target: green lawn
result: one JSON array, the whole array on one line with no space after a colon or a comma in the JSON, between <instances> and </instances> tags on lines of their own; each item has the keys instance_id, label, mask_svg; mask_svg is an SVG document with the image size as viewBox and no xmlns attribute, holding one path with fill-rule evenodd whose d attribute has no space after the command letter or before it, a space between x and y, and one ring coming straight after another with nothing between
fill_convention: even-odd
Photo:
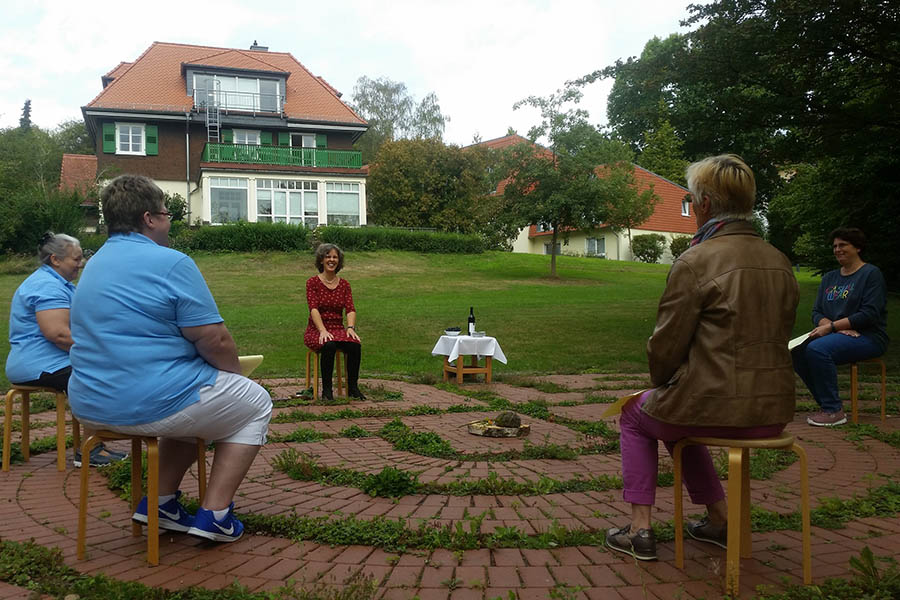
<instances>
[{"instance_id":1,"label":"green lawn","mask_svg":"<svg viewBox=\"0 0 900 600\"><path fill-rule=\"evenodd\" d=\"M558 256L559 280L548 279L549 257L493 252L477 255L430 255L386 251L348 253L343 274L352 284L358 312L358 329L364 344L362 375L440 375L440 360L429 353L441 331L450 326L464 327L470 306L474 306L478 328L498 338L510 363L496 366L497 373L567 373L591 371L646 372L645 343L653 328L658 299L663 289L668 266ZM203 254L194 256L242 353L261 353L267 356L257 376L302 377L305 351L301 336L306 326L305 280L314 272L311 254ZM26 275L1 275L0 280L0 356L8 353L8 313L11 296ZM795 334L806 330L819 278L800 272L801 298ZM897 352L888 353L889 373L896 374L900 365ZM900 341L900 324L895 317L889 325L892 338ZM900 314L900 299L891 296L888 311L893 315ZM0 388L9 384L0 376Z\"/></svg>"}]
</instances>

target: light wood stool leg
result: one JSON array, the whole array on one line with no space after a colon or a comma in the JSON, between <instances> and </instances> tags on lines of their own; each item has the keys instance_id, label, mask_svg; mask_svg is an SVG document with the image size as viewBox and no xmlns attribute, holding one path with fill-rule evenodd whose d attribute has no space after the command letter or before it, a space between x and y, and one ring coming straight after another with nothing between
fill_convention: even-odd
<instances>
[{"instance_id":1,"label":"light wood stool leg","mask_svg":"<svg viewBox=\"0 0 900 600\"><path fill-rule=\"evenodd\" d=\"M674 522L675 544L675 563L677 568L684 569L684 544L683 521L683 500L682 477L682 454L684 443L680 440L674 447L672 456L673 460L674 488Z\"/></svg>"},{"instance_id":2,"label":"light wood stool leg","mask_svg":"<svg viewBox=\"0 0 900 600\"><path fill-rule=\"evenodd\" d=\"M56 396L57 457L57 467L60 472L65 471L66 465L66 395L60 391Z\"/></svg>"},{"instance_id":3,"label":"light wood stool leg","mask_svg":"<svg viewBox=\"0 0 900 600\"><path fill-rule=\"evenodd\" d=\"M485 360L486 364L486 383L491 383L492 379L492 356L487 356Z\"/></svg>"},{"instance_id":4,"label":"light wood stool leg","mask_svg":"<svg viewBox=\"0 0 900 600\"><path fill-rule=\"evenodd\" d=\"M148 563L152 565L159 565L159 512L158 508L159 494L159 465L158 438L146 438L148 457L147 495L148 501L148 529L147 533L148 541ZM140 498L140 493L138 489L138 502Z\"/></svg>"},{"instance_id":5,"label":"light wood stool leg","mask_svg":"<svg viewBox=\"0 0 900 600\"><path fill-rule=\"evenodd\" d=\"M807 454L802 447L795 443L790 447L799 457L801 473L801 505L802 527L802 545L803 581L806 586L812 584L811 569L811 535L809 489L808 466Z\"/></svg>"},{"instance_id":6,"label":"light wood stool leg","mask_svg":"<svg viewBox=\"0 0 900 600\"><path fill-rule=\"evenodd\" d=\"M750 474L749 470L750 462L750 448L744 448L742 452L741 463L741 478L742 482L741 509L741 558L752 558L752 535L750 501Z\"/></svg>"},{"instance_id":7,"label":"light wood stool leg","mask_svg":"<svg viewBox=\"0 0 900 600\"><path fill-rule=\"evenodd\" d=\"M743 497L742 484L742 448L729 448L728 502L728 520L725 583L725 593L734 596L738 596L739 588L740 555L742 534L740 525L742 521L742 501Z\"/></svg>"},{"instance_id":8,"label":"light wood stool leg","mask_svg":"<svg viewBox=\"0 0 900 600\"><path fill-rule=\"evenodd\" d=\"M462 385L464 377L464 356L459 356L456 361L456 372L457 384Z\"/></svg>"},{"instance_id":9,"label":"light wood stool leg","mask_svg":"<svg viewBox=\"0 0 900 600\"><path fill-rule=\"evenodd\" d=\"M318 353L314 353L313 363L314 367L312 376L313 378L313 400L318 402L319 396L319 389L320 367L320 358Z\"/></svg>"},{"instance_id":10,"label":"light wood stool leg","mask_svg":"<svg viewBox=\"0 0 900 600\"><path fill-rule=\"evenodd\" d=\"M858 367L857 363L851 363L851 419L854 424L858 424Z\"/></svg>"},{"instance_id":11,"label":"light wood stool leg","mask_svg":"<svg viewBox=\"0 0 900 600\"><path fill-rule=\"evenodd\" d=\"M449 372L451 368L449 361L447 356L444 357L444 362L443 366L442 375L443 382L449 382Z\"/></svg>"},{"instance_id":12,"label":"light wood stool leg","mask_svg":"<svg viewBox=\"0 0 900 600\"><path fill-rule=\"evenodd\" d=\"M24 390L21 395L21 450L24 461L30 460L30 392Z\"/></svg>"},{"instance_id":13,"label":"light wood stool leg","mask_svg":"<svg viewBox=\"0 0 900 600\"><path fill-rule=\"evenodd\" d=\"M90 467L89 460L85 459L82 463L80 477L80 489L77 544L77 558L84 561L86 554L86 516L88 504ZM86 438L81 449L82 457L89 457L91 451L99 440L97 437L92 435Z\"/></svg>"},{"instance_id":14,"label":"light wood stool leg","mask_svg":"<svg viewBox=\"0 0 900 600\"><path fill-rule=\"evenodd\" d=\"M11 440L12 432L13 408L14 398L18 393L16 389L11 389L6 393L4 420L3 454L2 461L2 471L8 472L10 467Z\"/></svg>"}]
</instances>

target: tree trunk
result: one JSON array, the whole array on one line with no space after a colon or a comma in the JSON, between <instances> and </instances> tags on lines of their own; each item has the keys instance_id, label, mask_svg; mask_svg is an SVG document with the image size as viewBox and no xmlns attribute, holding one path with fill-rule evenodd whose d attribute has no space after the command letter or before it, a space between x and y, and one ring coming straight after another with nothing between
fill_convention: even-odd
<instances>
[{"instance_id":1,"label":"tree trunk","mask_svg":"<svg viewBox=\"0 0 900 600\"><path fill-rule=\"evenodd\" d=\"M556 271L556 253L555 248L558 234L556 226L553 229L550 251L551 250L550 277L557 278Z\"/></svg>"}]
</instances>

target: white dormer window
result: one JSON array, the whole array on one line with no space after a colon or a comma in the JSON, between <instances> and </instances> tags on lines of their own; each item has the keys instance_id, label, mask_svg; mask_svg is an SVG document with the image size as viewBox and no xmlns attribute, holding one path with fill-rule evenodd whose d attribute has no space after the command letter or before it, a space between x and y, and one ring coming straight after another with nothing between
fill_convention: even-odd
<instances>
[{"instance_id":1,"label":"white dormer window","mask_svg":"<svg viewBox=\"0 0 900 600\"><path fill-rule=\"evenodd\" d=\"M253 145L260 145L260 130L248 130L234 129L234 144Z\"/></svg>"},{"instance_id":2,"label":"white dormer window","mask_svg":"<svg viewBox=\"0 0 900 600\"><path fill-rule=\"evenodd\" d=\"M116 123L116 154L141 155L145 155L145 129L144 124L134 123Z\"/></svg>"}]
</instances>

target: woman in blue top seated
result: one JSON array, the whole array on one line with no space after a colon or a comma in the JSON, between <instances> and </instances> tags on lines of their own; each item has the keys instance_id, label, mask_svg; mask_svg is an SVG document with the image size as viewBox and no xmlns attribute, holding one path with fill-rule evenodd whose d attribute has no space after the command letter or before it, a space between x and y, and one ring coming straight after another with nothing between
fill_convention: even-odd
<instances>
[{"instance_id":1,"label":"woman in blue top seated","mask_svg":"<svg viewBox=\"0 0 900 600\"><path fill-rule=\"evenodd\" d=\"M15 292L11 304L9 331L10 350L6 363L6 376L14 384L46 387L66 392L72 368L69 357L69 350L73 344L69 321L69 314L75 287L72 282L78 277L84 258L79 240L69 235L46 232L39 242L39 258L42 265L24 281ZM92 466L101 466L127 456L98 445L91 453ZM75 464L80 467L80 454L76 449Z\"/></svg>"},{"instance_id":2,"label":"woman in blue top seated","mask_svg":"<svg viewBox=\"0 0 900 600\"><path fill-rule=\"evenodd\" d=\"M841 268L829 272L823 276L813 309L812 320L815 327L810 333L809 341L792 351L794 366L822 410L807 418L808 424L816 426L832 426L844 424L847 420L838 391L836 366L877 357L885 353L889 340L886 330L886 283L881 271L876 267L863 261L861 255L866 245L866 237L859 228L838 228L831 232L832 250Z\"/></svg>"}]
</instances>

